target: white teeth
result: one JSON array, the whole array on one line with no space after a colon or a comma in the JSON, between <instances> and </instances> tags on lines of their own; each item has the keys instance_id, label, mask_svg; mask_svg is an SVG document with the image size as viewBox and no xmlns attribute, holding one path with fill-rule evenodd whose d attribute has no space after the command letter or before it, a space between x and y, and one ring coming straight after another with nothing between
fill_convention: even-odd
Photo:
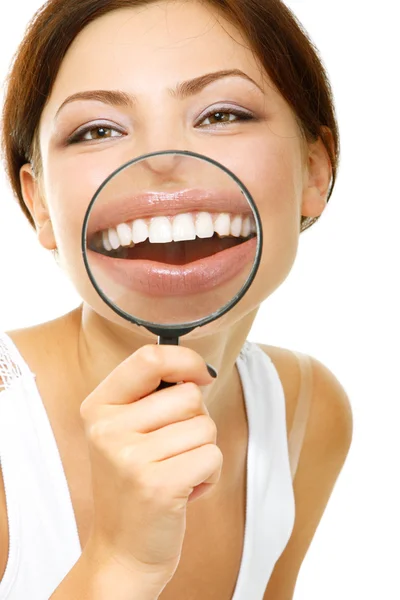
<instances>
[{"instance_id":1,"label":"white teeth","mask_svg":"<svg viewBox=\"0 0 400 600\"><path fill-rule=\"evenodd\" d=\"M121 246L131 247L148 239L152 243L169 243L173 241L177 242L199 238L212 238L215 232L221 237L231 236L238 237L247 237L252 233L256 233L256 225L253 215L231 215L227 213L216 214L203 211L194 214L190 213L182 213L172 217L163 216L144 219L137 219L128 223L123 223L104 231L100 232L95 243L109 252L116 250Z\"/></svg>"},{"instance_id":2,"label":"white teeth","mask_svg":"<svg viewBox=\"0 0 400 600\"><path fill-rule=\"evenodd\" d=\"M194 224L192 215L187 213L175 216L172 222L172 236L174 241L194 240L196 237L196 232Z\"/></svg>"},{"instance_id":3,"label":"white teeth","mask_svg":"<svg viewBox=\"0 0 400 600\"><path fill-rule=\"evenodd\" d=\"M132 222L132 241L136 244L145 241L149 237L149 232L147 224L144 219L137 219Z\"/></svg>"},{"instance_id":4,"label":"white teeth","mask_svg":"<svg viewBox=\"0 0 400 600\"><path fill-rule=\"evenodd\" d=\"M196 217L196 221L195 228L197 237L202 238L208 238L213 237L214 233L214 226L212 218L209 212L199 212Z\"/></svg>"},{"instance_id":5,"label":"white teeth","mask_svg":"<svg viewBox=\"0 0 400 600\"><path fill-rule=\"evenodd\" d=\"M111 245L108 238L108 230L106 230L102 232L102 240L104 248L108 251L110 251L112 250L112 246Z\"/></svg>"},{"instance_id":6,"label":"white teeth","mask_svg":"<svg viewBox=\"0 0 400 600\"><path fill-rule=\"evenodd\" d=\"M131 228L128 224L124 223L120 223L116 228L120 242L121 246L128 246L131 244L132 238L132 233Z\"/></svg>"},{"instance_id":7,"label":"white teeth","mask_svg":"<svg viewBox=\"0 0 400 600\"><path fill-rule=\"evenodd\" d=\"M239 237L241 235L242 225L242 216L240 215L236 215L232 218L230 226L230 231L231 235L235 237Z\"/></svg>"},{"instance_id":8,"label":"white teeth","mask_svg":"<svg viewBox=\"0 0 400 600\"><path fill-rule=\"evenodd\" d=\"M155 217L151 219L149 230L149 241L152 243L168 243L172 241L172 228L169 219L166 217L162 216L160 217Z\"/></svg>"},{"instance_id":9,"label":"white teeth","mask_svg":"<svg viewBox=\"0 0 400 600\"><path fill-rule=\"evenodd\" d=\"M115 250L119 248L121 244L120 241L119 237L115 228L110 228L108 232L109 241L112 248L113 249Z\"/></svg>"},{"instance_id":10,"label":"white teeth","mask_svg":"<svg viewBox=\"0 0 400 600\"><path fill-rule=\"evenodd\" d=\"M214 223L214 229L216 233L217 233L221 236L229 236L230 234L230 215L227 213L220 213Z\"/></svg>"},{"instance_id":11,"label":"white teeth","mask_svg":"<svg viewBox=\"0 0 400 600\"><path fill-rule=\"evenodd\" d=\"M250 217L247 217L243 219L241 234L243 237L247 237L250 233L251 226L250 223Z\"/></svg>"}]
</instances>

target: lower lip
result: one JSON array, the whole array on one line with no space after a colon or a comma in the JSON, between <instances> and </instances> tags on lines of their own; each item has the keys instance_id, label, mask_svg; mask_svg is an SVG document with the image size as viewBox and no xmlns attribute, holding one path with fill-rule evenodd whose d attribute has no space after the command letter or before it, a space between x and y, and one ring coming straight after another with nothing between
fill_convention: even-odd
<instances>
[{"instance_id":1,"label":"lower lip","mask_svg":"<svg viewBox=\"0 0 400 600\"><path fill-rule=\"evenodd\" d=\"M185 265L170 265L148 260L122 259L111 258L90 250L87 251L87 258L92 272L96 266L116 283L127 289L153 297L180 296L210 291L232 279L239 274L249 262L253 262L256 254L257 238L252 239L213 255Z\"/></svg>"}]
</instances>

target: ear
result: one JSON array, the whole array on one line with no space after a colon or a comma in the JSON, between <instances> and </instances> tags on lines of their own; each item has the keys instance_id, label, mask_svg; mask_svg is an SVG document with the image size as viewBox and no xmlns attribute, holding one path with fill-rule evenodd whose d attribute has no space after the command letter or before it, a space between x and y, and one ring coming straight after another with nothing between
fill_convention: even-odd
<instances>
[{"instance_id":1,"label":"ear","mask_svg":"<svg viewBox=\"0 0 400 600\"><path fill-rule=\"evenodd\" d=\"M303 192L301 211L302 216L316 217L321 215L326 206L332 174L332 165L327 151L320 137L316 142L309 144L305 181L305 186ZM324 128L331 142L332 141L330 129Z\"/></svg>"},{"instance_id":2,"label":"ear","mask_svg":"<svg viewBox=\"0 0 400 600\"><path fill-rule=\"evenodd\" d=\"M43 247L50 250L54 250L57 246L50 217L45 203L40 184L33 172L31 164L27 163L20 168L20 179L22 195L25 203L35 223L38 240Z\"/></svg>"}]
</instances>

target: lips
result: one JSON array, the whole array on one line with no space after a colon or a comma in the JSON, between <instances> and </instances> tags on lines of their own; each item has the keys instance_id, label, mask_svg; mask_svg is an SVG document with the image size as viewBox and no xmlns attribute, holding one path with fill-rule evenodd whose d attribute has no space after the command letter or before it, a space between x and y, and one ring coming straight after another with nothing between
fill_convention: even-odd
<instances>
[{"instance_id":1,"label":"lips","mask_svg":"<svg viewBox=\"0 0 400 600\"><path fill-rule=\"evenodd\" d=\"M92 273L102 291L123 310L145 320L157 322L158 305L151 302L135 304L137 299L127 292L139 292L145 296L156 297L164 300L168 297L181 297L194 294L203 294L200 302L184 303L180 311L189 311L190 317L181 312L180 322L192 321L195 314L204 312L199 318L215 312L232 299L243 286L249 276L257 250L257 239L253 238L218 253L187 264L170 265L147 260L124 260L111 258L89 250L89 261ZM205 298L206 293L212 294Z\"/></svg>"},{"instance_id":2,"label":"lips","mask_svg":"<svg viewBox=\"0 0 400 600\"><path fill-rule=\"evenodd\" d=\"M128 193L117 196L110 193L110 200L106 199L106 187L92 206L88 221L87 233L88 243L96 233L136 219L160 216L174 216L180 213L202 211L214 213L252 214L252 209L240 189L234 190L220 190L188 189L164 192L160 191L154 192L141 192L136 194Z\"/></svg>"}]
</instances>

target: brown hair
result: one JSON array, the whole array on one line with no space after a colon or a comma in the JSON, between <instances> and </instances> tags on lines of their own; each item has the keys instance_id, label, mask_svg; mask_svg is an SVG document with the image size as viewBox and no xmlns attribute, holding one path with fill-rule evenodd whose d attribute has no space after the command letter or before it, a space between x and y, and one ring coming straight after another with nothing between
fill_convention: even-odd
<instances>
[{"instance_id":1,"label":"brown hair","mask_svg":"<svg viewBox=\"0 0 400 600\"><path fill-rule=\"evenodd\" d=\"M28 162L34 163L37 174L40 169L40 157L38 139L38 128L42 112L50 94L62 61L70 45L83 28L100 16L117 9L149 4L155 0L48 0L35 15L28 26L25 36L16 53L8 76L2 118L2 150L7 174L15 195L25 215L34 227L34 222L23 200L19 176L20 167ZM294 111L302 134L305 139L312 142L321 139L328 153L332 167L332 178L328 197L328 201L335 185L339 160L339 137L332 92L326 72L316 49L295 16L281 0L205 0L207 4L216 9L228 20L243 32L276 87ZM311 226L319 218L301 217L301 232Z\"/></svg>"}]
</instances>

